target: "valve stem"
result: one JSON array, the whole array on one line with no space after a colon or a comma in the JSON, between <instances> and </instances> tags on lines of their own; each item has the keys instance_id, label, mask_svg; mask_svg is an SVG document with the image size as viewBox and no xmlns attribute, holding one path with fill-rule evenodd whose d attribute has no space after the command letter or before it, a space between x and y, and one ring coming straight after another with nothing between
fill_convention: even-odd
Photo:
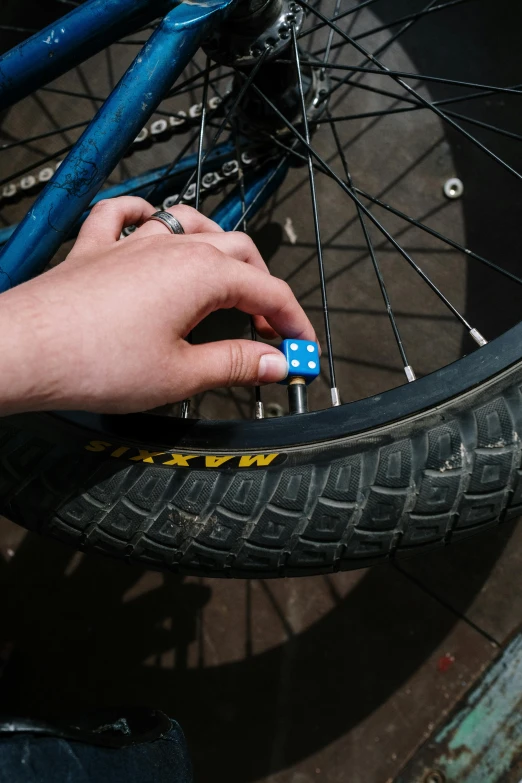
<instances>
[{"instance_id":1,"label":"valve stem","mask_svg":"<svg viewBox=\"0 0 522 783\"><path fill-rule=\"evenodd\" d=\"M290 415L304 413L308 412L308 408L307 389L305 379L299 376L296 376L289 381L287 388L288 392L289 410Z\"/></svg>"}]
</instances>

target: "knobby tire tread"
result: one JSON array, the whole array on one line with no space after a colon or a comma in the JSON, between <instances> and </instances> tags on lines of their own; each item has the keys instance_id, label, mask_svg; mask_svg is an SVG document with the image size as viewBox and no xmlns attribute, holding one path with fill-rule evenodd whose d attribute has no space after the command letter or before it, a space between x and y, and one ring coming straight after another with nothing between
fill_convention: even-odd
<instances>
[{"instance_id":1,"label":"knobby tire tread","mask_svg":"<svg viewBox=\"0 0 522 783\"><path fill-rule=\"evenodd\" d=\"M81 450L70 452L3 419L0 431L0 513L31 530L55 537L87 552L98 552L153 568L191 574L235 577L278 577L317 574L368 566L390 558L425 552L490 528L522 513L521 437L522 433L522 394L517 382L486 399L479 394L468 394L460 405L427 413L422 417L383 429L351 446L344 457L328 458L328 443L309 463L269 469L210 471L96 460Z\"/></svg>"}]
</instances>

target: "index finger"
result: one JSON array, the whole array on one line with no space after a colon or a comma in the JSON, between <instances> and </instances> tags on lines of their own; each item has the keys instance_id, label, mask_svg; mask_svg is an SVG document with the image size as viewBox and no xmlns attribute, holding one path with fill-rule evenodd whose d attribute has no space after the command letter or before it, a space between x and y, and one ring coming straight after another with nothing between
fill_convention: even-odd
<instances>
[{"instance_id":1,"label":"index finger","mask_svg":"<svg viewBox=\"0 0 522 783\"><path fill-rule=\"evenodd\" d=\"M203 307L210 306L209 310L235 308L252 315L263 316L276 333L283 337L308 340L317 342L315 331L309 319L286 282L259 269L229 256L215 258L196 268L195 273L199 275L201 269L207 283L209 270L204 268L209 262L211 266L212 286L205 286L207 302L202 302Z\"/></svg>"}]
</instances>

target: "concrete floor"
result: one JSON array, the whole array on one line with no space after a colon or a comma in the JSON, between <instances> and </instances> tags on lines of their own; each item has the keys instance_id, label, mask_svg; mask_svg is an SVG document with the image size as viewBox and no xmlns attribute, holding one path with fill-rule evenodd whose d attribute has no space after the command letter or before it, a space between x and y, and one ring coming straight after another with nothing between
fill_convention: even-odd
<instances>
[{"instance_id":1,"label":"concrete floor","mask_svg":"<svg viewBox=\"0 0 522 783\"><path fill-rule=\"evenodd\" d=\"M0 520L0 704L2 710L43 716L107 705L147 704L163 709L182 723L193 755L197 781L288 783L383 783L391 781L419 745L491 661L522 620L522 529L512 522L482 538L396 566L325 577L282 581L222 582L161 575L94 556L78 555L59 543L37 537ZM371 193L384 189L392 204L412 213L514 270L521 200L507 176L428 117L419 124L381 122L351 126L346 141L356 174ZM319 189L333 312L334 347L346 401L402 383L401 371L368 260L352 227L353 213L322 180ZM507 84L520 82L517 60L516 24L485 42L484 33L498 19L513 16L509 0L477 1L472 15L464 6L454 11L452 28L442 20L418 30L387 63L454 75L456 61L460 78ZM253 234L274 272L288 278L321 328L305 171L295 170L289 177L273 211L269 209L253 224ZM423 235L405 231L404 245L489 338L518 319L519 300L498 278L445 252ZM470 347L438 302L426 299L400 261L382 247L379 251L412 363L420 374L451 360ZM230 396L210 395L199 403L203 415L249 415L250 394L236 390ZM235 315L204 326L201 337L241 333L246 323ZM458 173L467 192L461 202L445 202L441 196L444 180ZM16 134L21 124L48 122L29 104L19 118L9 115L2 128ZM381 22L419 6L409 0L395 1L379 10ZM83 76L94 92L107 87L105 73L89 63ZM519 119L513 103L496 104L502 126L516 128ZM350 111L373 110L372 93L354 92ZM327 385L321 380L312 388L312 404L325 405ZM150 151L145 165L159 165L172 156L172 148L159 152ZM77 106L57 98L52 110L76 118ZM507 142L502 154L521 168L520 150ZM283 389L266 391L267 399L284 402ZM476 117L487 120L491 108L475 105ZM445 97L450 87L430 87L432 97ZM3 212L7 222L18 216L15 207ZM284 227L290 217L296 242ZM133 172L134 157L124 164ZM480 63L472 54L481 47ZM386 226L399 230L391 218Z\"/></svg>"},{"instance_id":2,"label":"concrete floor","mask_svg":"<svg viewBox=\"0 0 522 783\"><path fill-rule=\"evenodd\" d=\"M64 545L27 534L4 520L0 528L1 553L0 580L2 594L0 652L3 668L0 684L1 710L46 715L121 704L147 704L161 708L178 719L185 730L194 760L197 780L262 781L273 783L307 783L311 781L380 783L391 779L495 656L522 619L520 571L522 564L522 528L511 523L473 542L464 542L398 568L389 566L323 578L251 583L178 578L127 567L100 557L75 555Z\"/></svg>"}]
</instances>

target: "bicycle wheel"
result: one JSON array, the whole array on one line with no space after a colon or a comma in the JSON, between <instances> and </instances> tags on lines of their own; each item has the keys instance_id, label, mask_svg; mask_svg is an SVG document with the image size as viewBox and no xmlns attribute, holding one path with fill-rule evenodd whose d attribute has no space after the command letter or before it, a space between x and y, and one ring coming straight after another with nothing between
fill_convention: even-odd
<instances>
[{"instance_id":1,"label":"bicycle wheel","mask_svg":"<svg viewBox=\"0 0 522 783\"><path fill-rule=\"evenodd\" d=\"M271 271L290 280L312 318L326 352L322 377L311 388L312 413L255 420L252 395L246 391L208 394L194 401L195 418L152 416L105 417L76 414L17 416L3 421L1 507L6 516L31 529L70 541L74 546L185 573L243 577L311 574L358 567L432 548L491 527L517 513L520 505L520 335L516 262L503 251L514 231L520 177L520 136L509 128L519 100L515 63L483 52L482 31L500 29L508 37L513 9L505 2L502 14L486 0L390 4L383 0L369 0L345 9L339 1L313 5L303 1L283 7L285 18L273 39L275 3L263 5L264 27L244 44L245 19L225 22L182 76L101 195L132 190L137 176L163 160L166 167L141 190L155 203L196 202L225 224L259 232L266 245L274 225L283 226L289 242L271 257ZM1 128L12 156L3 180L6 223L14 223L27 207L26 199L52 175L33 170L61 157L87 121L79 106L100 104L103 93L129 61L134 34L11 109ZM282 410L284 390L262 390L265 409ZM305 186L308 190L308 212L291 207ZM451 23L445 58L436 43ZM464 40L469 53L465 63L452 56ZM362 339L371 324L374 357ZM216 147L216 126L231 136ZM191 107L174 105L192 89ZM476 207L487 200L489 226ZM32 108L36 100L41 110L36 128ZM19 131L32 119L31 139ZM56 152L56 139L65 135L66 147ZM238 317L235 332L248 326ZM355 372L366 364L372 373Z\"/></svg>"}]
</instances>

